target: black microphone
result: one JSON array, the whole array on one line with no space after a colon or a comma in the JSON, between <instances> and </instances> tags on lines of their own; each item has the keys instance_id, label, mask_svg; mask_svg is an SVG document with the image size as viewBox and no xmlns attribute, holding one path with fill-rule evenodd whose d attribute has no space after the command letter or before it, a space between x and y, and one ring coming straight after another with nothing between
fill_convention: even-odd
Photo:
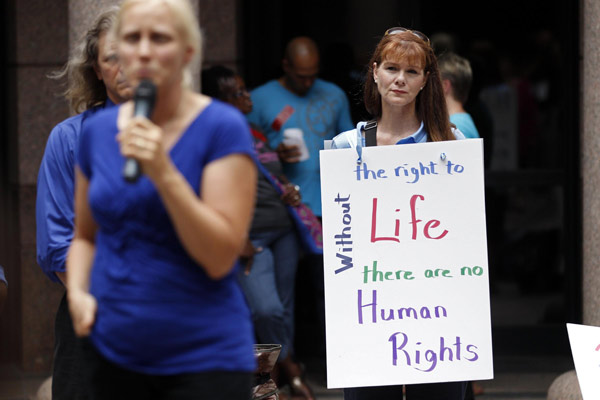
<instances>
[{"instance_id":1,"label":"black microphone","mask_svg":"<svg viewBox=\"0 0 600 400\"><path fill-rule=\"evenodd\" d=\"M152 81L148 80L142 80L139 84L134 95L134 116L142 116L148 119L150 119L154 107L156 94L156 87ZM141 170L137 160L129 157L125 160L125 164L122 173L125 180L130 183L137 181L141 174Z\"/></svg>"}]
</instances>

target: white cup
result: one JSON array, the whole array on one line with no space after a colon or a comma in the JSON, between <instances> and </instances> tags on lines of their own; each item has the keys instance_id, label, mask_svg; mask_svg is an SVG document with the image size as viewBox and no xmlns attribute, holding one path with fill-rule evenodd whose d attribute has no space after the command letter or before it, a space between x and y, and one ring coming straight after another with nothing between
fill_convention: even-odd
<instances>
[{"instance_id":1,"label":"white cup","mask_svg":"<svg viewBox=\"0 0 600 400\"><path fill-rule=\"evenodd\" d=\"M297 145L300 151L300 156L298 161L303 161L309 159L309 152L305 142L303 138L303 131L299 128L286 128L283 132L283 143L286 145Z\"/></svg>"}]
</instances>

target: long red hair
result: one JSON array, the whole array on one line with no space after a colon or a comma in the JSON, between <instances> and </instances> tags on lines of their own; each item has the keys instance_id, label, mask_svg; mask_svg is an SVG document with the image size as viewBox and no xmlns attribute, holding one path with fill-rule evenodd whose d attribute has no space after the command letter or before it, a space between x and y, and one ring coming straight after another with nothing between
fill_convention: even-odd
<instances>
[{"instance_id":1,"label":"long red hair","mask_svg":"<svg viewBox=\"0 0 600 400\"><path fill-rule=\"evenodd\" d=\"M373 64L381 65L386 60L397 62L401 60L406 60L414 64L423 66L424 72L427 76L427 83L417 96L416 101L416 117L424 123L424 127L428 134L428 141L435 141L454 140L455 136L452 132L442 86L441 79L436 57L430 44L412 32L407 31L386 35L382 38L376 47L369 63L364 82L364 101L367 111L375 118L379 119L382 113L381 96L373 79Z\"/></svg>"}]
</instances>

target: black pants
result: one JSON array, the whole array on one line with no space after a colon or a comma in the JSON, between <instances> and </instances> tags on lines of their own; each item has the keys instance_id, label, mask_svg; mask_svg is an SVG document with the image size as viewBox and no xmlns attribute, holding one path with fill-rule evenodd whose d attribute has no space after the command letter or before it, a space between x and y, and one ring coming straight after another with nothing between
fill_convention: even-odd
<instances>
[{"instance_id":1,"label":"black pants","mask_svg":"<svg viewBox=\"0 0 600 400\"><path fill-rule=\"evenodd\" d=\"M209 372L172 375L164 376L143 374L124 369L102 357L88 340L84 340L83 345L90 390L93 400L193 400L201 399L212 400L249 400L251 396L251 387L255 374L248 372L215 371Z\"/></svg>"},{"instance_id":2,"label":"black pants","mask_svg":"<svg viewBox=\"0 0 600 400\"><path fill-rule=\"evenodd\" d=\"M71 319L68 308L66 293L62 297L56 316L55 323L55 339L52 382L52 396L53 400L86 400L90 398L83 372L83 358L80 341L75 335Z\"/></svg>"},{"instance_id":3,"label":"black pants","mask_svg":"<svg viewBox=\"0 0 600 400\"><path fill-rule=\"evenodd\" d=\"M466 382L449 382L447 383L424 384L406 385L406 400L463 400L465 396ZM352 388L344 389L344 400L379 400L383 399L390 400L403 400L402 385L398 386L391 386Z\"/></svg>"}]
</instances>

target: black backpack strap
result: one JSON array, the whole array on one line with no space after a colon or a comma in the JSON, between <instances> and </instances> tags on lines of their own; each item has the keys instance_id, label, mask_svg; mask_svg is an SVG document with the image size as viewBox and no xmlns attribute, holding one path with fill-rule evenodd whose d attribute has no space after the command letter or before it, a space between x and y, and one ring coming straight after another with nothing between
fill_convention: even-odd
<instances>
[{"instance_id":1,"label":"black backpack strap","mask_svg":"<svg viewBox=\"0 0 600 400\"><path fill-rule=\"evenodd\" d=\"M365 137L365 142L366 146L376 146L377 144L376 134L377 130L377 122L376 120L372 120L367 122L363 129Z\"/></svg>"}]
</instances>

